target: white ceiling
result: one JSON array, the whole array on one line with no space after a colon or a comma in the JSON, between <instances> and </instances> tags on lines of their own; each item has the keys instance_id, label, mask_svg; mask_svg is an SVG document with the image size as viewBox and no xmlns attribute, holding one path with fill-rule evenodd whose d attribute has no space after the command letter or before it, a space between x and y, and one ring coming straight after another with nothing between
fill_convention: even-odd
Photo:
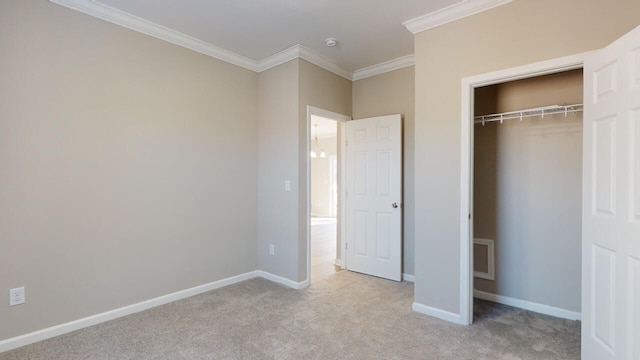
<instances>
[{"instance_id":1,"label":"white ceiling","mask_svg":"<svg viewBox=\"0 0 640 360\"><path fill-rule=\"evenodd\" d=\"M470 0L252 0L101 0L94 1L146 20L256 61L259 61L298 44L332 60L341 68L351 72L405 56L413 53L413 35L404 27L403 22L434 12L454 4L465 3ZM326 46L324 40L329 37L337 38L338 44L332 48Z\"/></svg>"}]
</instances>

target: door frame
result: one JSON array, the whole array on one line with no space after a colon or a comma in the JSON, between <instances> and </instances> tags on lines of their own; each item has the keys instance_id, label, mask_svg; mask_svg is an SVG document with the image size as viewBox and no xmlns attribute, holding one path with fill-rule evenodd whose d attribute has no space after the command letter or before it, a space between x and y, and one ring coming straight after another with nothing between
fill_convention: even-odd
<instances>
[{"instance_id":1,"label":"door frame","mask_svg":"<svg viewBox=\"0 0 640 360\"><path fill-rule=\"evenodd\" d=\"M345 178L346 162L343 161L346 148L346 138L345 134L346 126L346 122L352 120L351 116L344 115L319 108L311 106L307 106L306 135L306 149L305 156L309 156L312 144L311 139L311 116L313 115L337 121L338 133L342 135L338 144L338 156L340 175L339 177L340 189L338 196L338 219L340 226L337 233L340 235L340 258L335 258L335 265L346 269L346 259L345 255L346 251L345 240L345 213L342 206L345 202ZM305 208L306 214L306 241L307 247L306 274L307 282L311 284L311 226L310 222L311 206L311 188L311 162L307 158L306 179L306 204Z\"/></svg>"},{"instance_id":2,"label":"door frame","mask_svg":"<svg viewBox=\"0 0 640 360\"><path fill-rule=\"evenodd\" d=\"M473 211L473 179L474 133L473 129L474 101L474 92L475 88L506 82L583 68L585 60L595 52L587 52L578 54L497 71L463 78L461 89L461 155L460 200L460 280L459 301L460 311L459 324L470 325L473 321Z\"/></svg>"}]
</instances>

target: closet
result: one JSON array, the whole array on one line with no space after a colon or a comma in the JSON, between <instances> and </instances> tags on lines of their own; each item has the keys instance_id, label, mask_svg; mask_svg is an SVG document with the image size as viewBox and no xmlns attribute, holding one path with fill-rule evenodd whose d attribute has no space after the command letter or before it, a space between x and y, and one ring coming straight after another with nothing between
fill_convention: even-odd
<instances>
[{"instance_id":1,"label":"closet","mask_svg":"<svg viewBox=\"0 0 640 360\"><path fill-rule=\"evenodd\" d=\"M474 296L567 318L579 318L581 299L582 104L582 69L476 88L474 99L474 191L473 201L474 223Z\"/></svg>"}]
</instances>

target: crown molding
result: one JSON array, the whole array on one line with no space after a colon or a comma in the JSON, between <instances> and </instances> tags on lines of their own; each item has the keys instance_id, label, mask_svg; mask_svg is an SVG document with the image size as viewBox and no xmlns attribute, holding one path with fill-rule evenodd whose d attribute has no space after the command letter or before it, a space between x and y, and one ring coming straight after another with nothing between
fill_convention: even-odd
<instances>
[{"instance_id":1,"label":"crown molding","mask_svg":"<svg viewBox=\"0 0 640 360\"><path fill-rule=\"evenodd\" d=\"M299 44L298 44L266 58L258 62L258 72L262 72L282 64L291 60L299 58L307 61L324 69L349 80L352 80L353 73L338 66L336 62L305 47Z\"/></svg>"},{"instance_id":2,"label":"crown molding","mask_svg":"<svg viewBox=\"0 0 640 360\"><path fill-rule=\"evenodd\" d=\"M464 0L456 4L428 14L403 22L404 26L415 35L416 34L463 18L509 3L514 0Z\"/></svg>"},{"instance_id":3,"label":"crown molding","mask_svg":"<svg viewBox=\"0 0 640 360\"><path fill-rule=\"evenodd\" d=\"M262 72L270 69L285 63L291 60L299 58L299 49L300 45L294 45L284 50L270 56L259 61L258 62L257 72Z\"/></svg>"},{"instance_id":4,"label":"crown molding","mask_svg":"<svg viewBox=\"0 0 640 360\"><path fill-rule=\"evenodd\" d=\"M103 4L95 0L48 0L51 2L130 29L174 44L247 69L254 71L258 71L258 62L230 51L218 47L211 44L163 26Z\"/></svg>"},{"instance_id":5,"label":"crown molding","mask_svg":"<svg viewBox=\"0 0 640 360\"><path fill-rule=\"evenodd\" d=\"M352 81L355 81L389 72L411 66L415 66L415 58L413 54L411 54L368 67L357 70L353 73Z\"/></svg>"},{"instance_id":6,"label":"crown molding","mask_svg":"<svg viewBox=\"0 0 640 360\"><path fill-rule=\"evenodd\" d=\"M299 47L299 57L324 69L349 80L352 80L353 73L338 66L336 62L305 47L301 45L295 45Z\"/></svg>"}]
</instances>

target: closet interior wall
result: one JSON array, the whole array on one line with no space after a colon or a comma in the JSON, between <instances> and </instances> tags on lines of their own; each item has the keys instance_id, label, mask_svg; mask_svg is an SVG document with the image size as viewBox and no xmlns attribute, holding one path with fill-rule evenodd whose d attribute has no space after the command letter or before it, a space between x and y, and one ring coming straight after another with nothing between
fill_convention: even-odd
<instances>
[{"instance_id":1,"label":"closet interior wall","mask_svg":"<svg viewBox=\"0 0 640 360\"><path fill-rule=\"evenodd\" d=\"M581 195L582 173L582 112L567 115L561 114L512 120L475 125L474 142L474 238L495 240L495 281L474 277L474 288L483 292L545 305L580 313L581 273ZM544 106L582 103L582 69L489 86L476 89L474 115L484 115ZM474 246L474 269L486 269L488 259L485 247Z\"/></svg>"}]
</instances>

